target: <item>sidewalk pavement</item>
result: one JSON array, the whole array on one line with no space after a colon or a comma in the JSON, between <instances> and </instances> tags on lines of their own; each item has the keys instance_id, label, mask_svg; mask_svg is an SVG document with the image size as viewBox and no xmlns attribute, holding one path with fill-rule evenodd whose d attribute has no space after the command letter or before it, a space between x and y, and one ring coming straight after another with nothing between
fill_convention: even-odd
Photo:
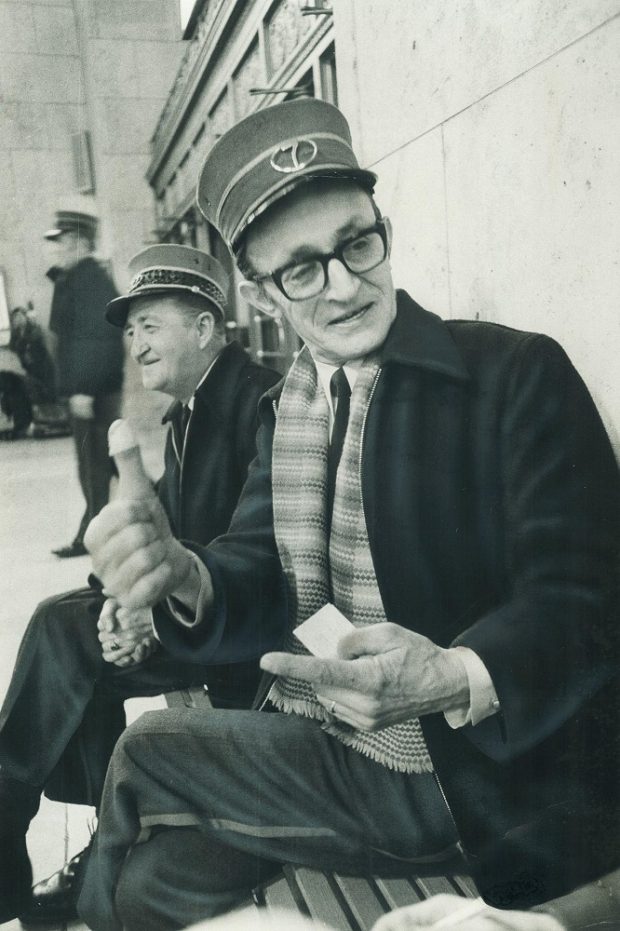
<instances>
[{"instance_id":1,"label":"sidewalk pavement","mask_svg":"<svg viewBox=\"0 0 620 931\"><path fill-rule=\"evenodd\" d=\"M20 641L28 621L36 606L43 598L84 585L91 565L88 557L61 560L51 554L52 547L67 543L72 539L81 517L83 502L77 478L75 457L72 438L39 440L31 439L0 443L0 699L6 693ZM27 838L36 881L45 878L86 845L94 810L83 806L69 806L43 799L40 811L33 822ZM154 410L124 409L137 427L149 471L155 478L161 473L163 432L159 426L161 413L169 402L161 396ZM128 717L134 720L144 709L163 706L158 699L137 699L127 703ZM21 931L20 922L14 921L2 925L2 931ZM79 921L68 926L77 931L86 928ZM60 931L64 925L49 925L50 931Z\"/></svg>"}]
</instances>

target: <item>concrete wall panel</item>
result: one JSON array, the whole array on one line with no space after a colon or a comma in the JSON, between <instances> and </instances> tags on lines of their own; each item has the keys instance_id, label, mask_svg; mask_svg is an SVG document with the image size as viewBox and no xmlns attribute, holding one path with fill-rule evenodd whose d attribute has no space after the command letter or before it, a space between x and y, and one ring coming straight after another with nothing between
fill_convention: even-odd
<instances>
[{"instance_id":1,"label":"concrete wall panel","mask_svg":"<svg viewBox=\"0 0 620 931\"><path fill-rule=\"evenodd\" d=\"M93 37L112 39L137 40L141 42L147 40L169 41L176 31L180 32L179 14L176 6L160 0L108 0L90 7L89 26L89 34Z\"/></svg>"},{"instance_id":2,"label":"concrete wall panel","mask_svg":"<svg viewBox=\"0 0 620 931\"><path fill-rule=\"evenodd\" d=\"M77 32L73 10L69 8L39 6L35 5L32 9L35 25L37 45L38 51L44 54L65 55L75 55L79 53Z\"/></svg>"},{"instance_id":3,"label":"concrete wall panel","mask_svg":"<svg viewBox=\"0 0 620 931\"><path fill-rule=\"evenodd\" d=\"M424 306L447 317L450 313L447 264L448 258L445 230L445 211L441 128L393 155L380 166L379 180L376 191L377 202L384 214L392 218L394 232L391 259L395 283L399 287L404 287Z\"/></svg>"},{"instance_id":4,"label":"concrete wall panel","mask_svg":"<svg viewBox=\"0 0 620 931\"><path fill-rule=\"evenodd\" d=\"M562 342L601 403L606 399L609 416L620 425L620 394L617 390L620 341L618 298L620 291L620 163L618 152L620 137L620 19L588 37L445 125L447 191L452 301L455 314L480 317L552 334Z\"/></svg>"},{"instance_id":5,"label":"concrete wall panel","mask_svg":"<svg viewBox=\"0 0 620 931\"><path fill-rule=\"evenodd\" d=\"M32 7L22 3L12 2L8 3L0 3L0 54L10 53L14 54L32 52L36 46L36 39Z\"/></svg>"},{"instance_id":6,"label":"concrete wall panel","mask_svg":"<svg viewBox=\"0 0 620 931\"><path fill-rule=\"evenodd\" d=\"M47 120L48 105L32 103L28 101L15 101L4 103L2 109L2 131L0 135L0 149L47 149L50 144L50 135Z\"/></svg>"},{"instance_id":7,"label":"concrete wall panel","mask_svg":"<svg viewBox=\"0 0 620 931\"><path fill-rule=\"evenodd\" d=\"M79 102L81 95L81 76L78 57L25 54L3 54L2 59L2 68L0 74L0 86L4 100L11 101L48 102L52 103Z\"/></svg>"},{"instance_id":8,"label":"concrete wall panel","mask_svg":"<svg viewBox=\"0 0 620 931\"><path fill-rule=\"evenodd\" d=\"M352 0L335 0L335 19L340 102L350 117L364 163L369 164L443 121L620 13L619 0L519 0L518 4L510 0L456 0L450 3L429 3L424 0L367 0L363 5Z\"/></svg>"}]
</instances>

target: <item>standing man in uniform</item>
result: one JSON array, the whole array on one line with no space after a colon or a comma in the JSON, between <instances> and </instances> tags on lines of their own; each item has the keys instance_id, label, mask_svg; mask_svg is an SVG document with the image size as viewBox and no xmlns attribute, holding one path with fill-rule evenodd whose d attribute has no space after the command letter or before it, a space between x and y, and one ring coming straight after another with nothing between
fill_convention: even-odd
<instances>
[{"instance_id":1,"label":"standing man in uniform","mask_svg":"<svg viewBox=\"0 0 620 931\"><path fill-rule=\"evenodd\" d=\"M125 725L123 700L206 684L212 704L219 708L250 707L257 688L261 647L252 633L226 657L214 664L175 659L154 637L152 611L122 611L113 599L105 600L92 578L92 586L48 599L37 608L24 637L0 718L0 923L18 914L29 922L59 922L75 917L76 896L85 861L83 852L30 892L31 874L24 839L43 790L51 799L98 806L110 754ZM226 345L225 312L229 278L220 264L205 252L180 245L156 245L143 250L130 263L132 282L129 293L110 302L106 325L125 331L146 388L163 392L175 399L164 420L170 425L165 448L165 468L156 490L174 533L190 545L201 546L226 531L255 452L256 414L259 397L281 377L275 372L254 363L236 341Z\"/></svg>"},{"instance_id":2,"label":"standing man in uniform","mask_svg":"<svg viewBox=\"0 0 620 931\"><path fill-rule=\"evenodd\" d=\"M344 115L327 103L304 99L257 111L216 141L199 178L198 203L236 253L244 296L266 314L285 316L306 344L283 381L261 402L258 452L228 534L192 554L166 532L163 520L141 504L107 507L88 529L87 545L106 588L128 606L156 602L173 592L187 607L189 626L170 614L155 620L160 640L179 655L213 660L252 632L266 652L260 664L274 676L262 710L207 714L171 710L147 714L125 731L112 756L102 800L99 832L80 901L80 913L95 931L178 928L236 906L258 881L286 862L362 874L436 869L442 861L471 871L485 899L504 908L526 907L549 899L616 866L620 860L618 786L620 725L617 566L620 513L618 470L607 436L586 388L561 348L548 337L483 322L442 320L394 288L389 260L392 229L373 199L374 175L358 167ZM323 659L335 619L315 639L317 656L308 655L295 633L300 624L330 603L354 626Z\"/></svg>"},{"instance_id":3,"label":"standing man in uniform","mask_svg":"<svg viewBox=\"0 0 620 931\"><path fill-rule=\"evenodd\" d=\"M121 332L107 325L104 317L105 307L118 293L107 271L94 255L96 241L97 219L89 214L71 211L58 211L54 228L47 231L45 238L54 244L55 258L48 275L55 283L49 325L57 338L58 394L68 399L70 416L77 457L79 481L87 505L75 537L70 543L52 551L61 559L86 555L83 539L87 525L108 501L113 467L107 451L107 431L110 424L119 416L124 357Z\"/></svg>"}]
</instances>

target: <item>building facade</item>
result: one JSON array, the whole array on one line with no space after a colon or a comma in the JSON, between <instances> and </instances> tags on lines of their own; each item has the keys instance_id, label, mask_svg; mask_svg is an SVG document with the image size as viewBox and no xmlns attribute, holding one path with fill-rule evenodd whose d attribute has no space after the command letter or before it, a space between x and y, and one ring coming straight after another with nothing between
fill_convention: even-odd
<instances>
[{"instance_id":1,"label":"building facade","mask_svg":"<svg viewBox=\"0 0 620 931\"><path fill-rule=\"evenodd\" d=\"M359 161L378 173L377 199L394 226L392 262L397 285L407 288L421 304L443 316L487 320L551 335L563 344L590 388L616 446L620 451L620 330L616 298L620 290L620 162L617 155L620 138L620 0L598 0L575 5L561 0L460 0L454 3L428 3L423 0L196 0L188 27L189 46L155 133L148 177L155 194L160 238L199 244L215 253L234 271L222 242L200 217L194 205L195 182L202 159L219 134L247 113L297 93L308 93L339 104L349 120ZM270 321L260 319L237 301L230 322L257 355L285 368L297 346L293 338Z\"/></svg>"},{"instance_id":2,"label":"building facade","mask_svg":"<svg viewBox=\"0 0 620 931\"><path fill-rule=\"evenodd\" d=\"M152 157L147 176L155 195L159 239L206 248L226 266L234 284L237 276L227 249L216 230L203 219L195 204L196 181L202 160L216 139L232 125L255 110L297 95L317 96L330 102L338 103L332 10L327 2L302 3L298 0L197 0L187 27L187 48L170 95L163 110L152 143ZM298 345L289 328L255 313L237 296L232 286L229 325L231 334L250 347L257 358L284 371Z\"/></svg>"},{"instance_id":3,"label":"building facade","mask_svg":"<svg viewBox=\"0 0 620 931\"><path fill-rule=\"evenodd\" d=\"M43 236L57 209L84 209L100 216L100 254L110 261L119 286L125 285L127 259L145 243L156 239L151 191L144 177L150 156L149 140L175 74L183 49L177 0L0 0L0 150L4 159L0 179L0 271L4 280L7 304L12 307L32 301L42 323L47 323L52 289L44 274L50 263Z\"/></svg>"}]
</instances>

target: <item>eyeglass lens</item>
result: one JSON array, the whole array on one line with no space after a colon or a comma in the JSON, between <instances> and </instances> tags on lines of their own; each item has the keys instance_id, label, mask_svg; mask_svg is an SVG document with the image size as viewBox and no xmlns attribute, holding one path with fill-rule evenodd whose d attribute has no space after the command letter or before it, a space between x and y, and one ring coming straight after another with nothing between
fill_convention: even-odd
<instances>
[{"instance_id":1,"label":"eyeglass lens","mask_svg":"<svg viewBox=\"0 0 620 931\"><path fill-rule=\"evenodd\" d=\"M332 257L338 258L350 272L361 273L371 270L383 261L386 255L386 247L384 239L377 230L371 230L350 241L331 256L300 263L285 269L281 276L281 286L288 299L301 299L315 296L325 287L327 280L327 266Z\"/></svg>"}]
</instances>

